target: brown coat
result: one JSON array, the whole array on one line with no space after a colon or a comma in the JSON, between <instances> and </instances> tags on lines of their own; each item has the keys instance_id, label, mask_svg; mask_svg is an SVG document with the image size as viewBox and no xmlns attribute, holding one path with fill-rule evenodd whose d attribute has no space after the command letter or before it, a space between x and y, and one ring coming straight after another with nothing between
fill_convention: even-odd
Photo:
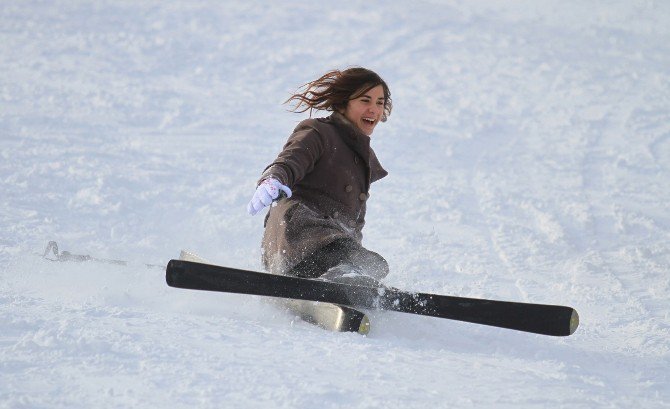
<instances>
[{"instance_id":1,"label":"brown coat","mask_svg":"<svg viewBox=\"0 0 670 409\"><path fill-rule=\"evenodd\" d=\"M281 200L271 207L265 220L265 230L262 244L264 265L267 270L276 273L284 273L313 252L337 239L349 238L361 243L370 184L386 176L387 172L383 169L370 145L370 137L361 132L341 114L333 113L330 117L302 121L295 129L277 158L264 172L261 180L271 176L292 189L292 198Z\"/></svg>"}]
</instances>

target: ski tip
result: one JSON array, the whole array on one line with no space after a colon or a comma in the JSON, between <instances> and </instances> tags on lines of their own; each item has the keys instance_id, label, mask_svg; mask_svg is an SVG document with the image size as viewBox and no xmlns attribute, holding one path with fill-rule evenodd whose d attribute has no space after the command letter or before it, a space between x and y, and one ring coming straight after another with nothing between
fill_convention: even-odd
<instances>
[{"instance_id":1,"label":"ski tip","mask_svg":"<svg viewBox=\"0 0 670 409\"><path fill-rule=\"evenodd\" d=\"M572 312L570 319L569 326L569 334L567 335L571 335L575 332L579 325L579 316L576 310L573 309Z\"/></svg>"},{"instance_id":2,"label":"ski tip","mask_svg":"<svg viewBox=\"0 0 670 409\"><path fill-rule=\"evenodd\" d=\"M369 333L370 329L370 321L367 315L363 315L358 329L357 332L362 335L366 335Z\"/></svg>"},{"instance_id":3,"label":"ski tip","mask_svg":"<svg viewBox=\"0 0 670 409\"><path fill-rule=\"evenodd\" d=\"M168 286L174 287L178 286L176 284L179 274L183 272L183 268L178 266L178 260L173 259L168 262L166 269L166 282Z\"/></svg>"},{"instance_id":4,"label":"ski tip","mask_svg":"<svg viewBox=\"0 0 670 409\"><path fill-rule=\"evenodd\" d=\"M204 264L212 264L212 263L205 259L199 256L193 252L186 250L181 250L179 260L188 261Z\"/></svg>"}]
</instances>

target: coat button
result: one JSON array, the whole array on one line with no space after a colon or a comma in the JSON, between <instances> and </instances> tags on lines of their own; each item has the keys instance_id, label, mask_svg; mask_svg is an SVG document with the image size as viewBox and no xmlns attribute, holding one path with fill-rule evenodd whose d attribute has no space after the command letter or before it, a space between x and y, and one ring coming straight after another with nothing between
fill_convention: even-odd
<instances>
[{"instance_id":1,"label":"coat button","mask_svg":"<svg viewBox=\"0 0 670 409\"><path fill-rule=\"evenodd\" d=\"M363 201L367 200L368 196L366 193L360 193L359 198L362 202Z\"/></svg>"},{"instance_id":2,"label":"coat button","mask_svg":"<svg viewBox=\"0 0 670 409\"><path fill-rule=\"evenodd\" d=\"M355 221L351 220L352 221L348 221L350 222L348 223L350 227L355 228L357 224Z\"/></svg>"},{"instance_id":3,"label":"coat button","mask_svg":"<svg viewBox=\"0 0 670 409\"><path fill-rule=\"evenodd\" d=\"M351 185L347 185L345 188L345 191L349 193L350 192L354 189L353 188Z\"/></svg>"},{"instance_id":4,"label":"coat button","mask_svg":"<svg viewBox=\"0 0 670 409\"><path fill-rule=\"evenodd\" d=\"M332 214L333 219L334 218L338 218L339 217L339 213L338 211L334 211Z\"/></svg>"}]
</instances>

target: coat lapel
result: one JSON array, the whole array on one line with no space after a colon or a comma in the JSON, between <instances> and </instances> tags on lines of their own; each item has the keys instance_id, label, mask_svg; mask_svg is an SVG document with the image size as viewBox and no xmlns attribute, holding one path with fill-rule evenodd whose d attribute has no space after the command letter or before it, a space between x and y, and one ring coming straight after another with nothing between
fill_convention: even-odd
<instances>
[{"instance_id":1,"label":"coat lapel","mask_svg":"<svg viewBox=\"0 0 670 409\"><path fill-rule=\"evenodd\" d=\"M343 138L346 144L355 152L359 155L366 167L367 178L366 179L367 183L366 190L369 190L370 184L388 175L388 172L383 168L374 152L370 146L371 138L361 132L347 119L340 113L334 112L330 117L334 124L343 130Z\"/></svg>"}]
</instances>

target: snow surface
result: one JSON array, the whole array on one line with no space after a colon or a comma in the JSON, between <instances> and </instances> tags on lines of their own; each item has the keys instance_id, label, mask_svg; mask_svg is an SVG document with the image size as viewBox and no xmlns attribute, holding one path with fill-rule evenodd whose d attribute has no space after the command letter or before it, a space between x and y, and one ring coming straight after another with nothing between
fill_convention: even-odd
<instances>
[{"instance_id":1,"label":"snow surface","mask_svg":"<svg viewBox=\"0 0 670 409\"><path fill-rule=\"evenodd\" d=\"M200 407L289 408L379 407L520 408L533 407L606 408L670 407L670 207L670 3L661 1L438 1L340 2L94 1L25 1L0 3L0 408ZM377 71L390 83L395 107L389 121L376 129L372 143L390 176L373 186L364 244L386 256L393 270L386 283L405 289L464 296L571 305L579 311L582 325L572 337L554 338L444 320L393 313L376 313L370 335L329 333L305 323L257 298L168 288L161 269L146 269L142 263L164 264L184 247L220 264L258 270L263 219L244 213L258 176L305 114L290 114L282 103L295 88L330 69L362 64ZM71 252L131 261L130 267L52 262L40 258L49 239Z\"/></svg>"}]
</instances>

